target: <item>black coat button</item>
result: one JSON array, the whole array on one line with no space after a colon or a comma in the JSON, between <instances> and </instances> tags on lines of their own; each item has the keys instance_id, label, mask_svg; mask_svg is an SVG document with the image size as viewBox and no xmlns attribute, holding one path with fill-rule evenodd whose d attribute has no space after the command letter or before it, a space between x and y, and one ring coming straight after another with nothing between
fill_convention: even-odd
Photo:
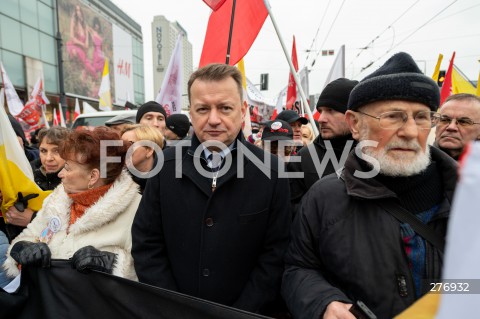
<instances>
[{"instance_id":1,"label":"black coat button","mask_svg":"<svg viewBox=\"0 0 480 319\"><path fill-rule=\"evenodd\" d=\"M205 221L206 226L208 227L212 227L214 224L213 218L207 218Z\"/></svg>"},{"instance_id":2,"label":"black coat button","mask_svg":"<svg viewBox=\"0 0 480 319\"><path fill-rule=\"evenodd\" d=\"M210 274L210 273L209 269L205 268L204 270L203 268L202 274L204 277L208 277Z\"/></svg>"}]
</instances>

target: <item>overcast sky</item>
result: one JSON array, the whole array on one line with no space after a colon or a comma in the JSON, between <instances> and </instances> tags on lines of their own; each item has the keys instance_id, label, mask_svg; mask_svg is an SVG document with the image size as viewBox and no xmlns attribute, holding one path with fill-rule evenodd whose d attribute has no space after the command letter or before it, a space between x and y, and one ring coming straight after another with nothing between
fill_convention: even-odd
<instances>
[{"instance_id":1,"label":"overcast sky","mask_svg":"<svg viewBox=\"0 0 480 319\"><path fill-rule=\"evenodd\" d=\"M320 93L335 56L323 57L317 53L323 49L334 49L336 54L341 45L346 44L346 77L359 80L375 70L387 59L396 52L403 51L410 53L428 76L432 75L439 53L444 55L442 69L446 69L453 51L456 51L455 64L472 80L477 80L480 67L480 2L476 0L407 0L403 1L383 0L270 0L272 10L289 52L292 45L292 36L296 37L298 59L300 68L307 65L310 70L310 94ZM193 47L193 66L198 65L210 12L209 7L201 0L110 0L142 26L144 51L145 81L145 100L153 99L159 88L153 88L151 25L154 15L163 15L171 21L178 21L188 33L188 38ZM266 97L274 98L281 89L287 85L289 68L271 20L268 17L254 44L245 58L246 76L254 83L259 83L261 73L270 73L269 91L264 91Z\"/></svg>"}]
</instances>

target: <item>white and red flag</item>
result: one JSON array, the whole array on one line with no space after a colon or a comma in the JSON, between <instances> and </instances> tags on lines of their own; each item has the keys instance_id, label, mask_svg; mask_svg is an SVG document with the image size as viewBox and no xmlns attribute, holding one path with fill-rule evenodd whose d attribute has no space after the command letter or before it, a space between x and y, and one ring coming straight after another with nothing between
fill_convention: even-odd
<instances>
[{"instance_id":1,"label":"white and red flag","mask_svg":"<svg viewBox=\"0 0 480 319\"><path fill-rule=\"evenodd\" d=\"M290 71L289 76L287 94L286 109L288 110L292 109L294 105L297 100L297 89L294 77L294 76ZM292 62L296 72L298 72L298 62L296 48L296 44L295 37L293 37L292 52Z\"/></svg>"},{"instance_id":2,"label":"white and red flag","mask_svg":"<svg viewBox=\"0 0 480 319\"><path fill-rule=\"evenodd\" d=\"M225 63L230 32L230 26L233 17L233 27L231 34L231 45L230 50L229 65L235 65L243 58L250 48L257 36L263 25L268 13L263 0L242 0L236 1L235 16L232 17L232 12L233 0L226 0L219 8L210 15L201 56L199 66L201 67L211 63ZM215 1L204 1L208 4Z\"/></svg>"},{"instance_id":3,"label":"white and red flag","mask_svg":"<svg viewBox=\"0 0 480 319\"><path fill-rule=\"evenodd\" d=\"M203 0L213 11L217 11L225 2L227 0Z\"/></svg>"},{"instance_id":4,"label":"white and red flag","mask_svg":"<svg viewBox=\"0 0 480 319\"><path fill-rule=\"evenodd\" d=\"M20 118L30 126L30 130L34 130L42 126L46 126L47 121L45 119L42 112L45 109L46 105L50 103L44 92L43 83L43 76L39 76L39 77L26 104L21 113L17 115L17 118Z\"/></svg>"},{"instance_id":5,"label":"white and red flag","mask_svg":"<svg viewBox=\"0 0 480 319\"><path fill-rule=\"evenodd\" d=\"M56 107L54 107L52 108L53 114L53 126L59 126L60 119L59 114L58 112L57 114L57 110Z\"/></svg>"},{"instance_id":6,"label":"white and red flag","mask_svg":"<svg viewBox=\"0 0 480 319\"><path fill-rule=\"evenodd\" d=\"M454 61L455 56L455 52L453 52L452 59L451 57L450 63L445 76L445 79L442 86L440 94L440 106L443 104L447 97L451 95L452 93L452 76Z\"/></svg>"},{"instance_id":7,"label":"white and red flag","mask_svg":"<svg viewBox=\"0 0 480 319\"><path fill-rule=\"evenodd\" d=\"M22 111L24 107L24 106L17 93L4 68L3 63L0 62L2 78L3 83L5 91L6 99L6 100L10 114L14 116L15 117L19 115Z\"/></svg>"},{"instance_id":8,"label":"white and red flag","mask_svg":"<svg viewBox=\"0 0 480 319\"><path fill-rule=\"evenodd\" d=\"M182 106L183 73L183 34L180 34L178 38L163 80L161 88L155 100L163 106L168 116L176 113L180 113Z\"/></svg>"}]
</instances>

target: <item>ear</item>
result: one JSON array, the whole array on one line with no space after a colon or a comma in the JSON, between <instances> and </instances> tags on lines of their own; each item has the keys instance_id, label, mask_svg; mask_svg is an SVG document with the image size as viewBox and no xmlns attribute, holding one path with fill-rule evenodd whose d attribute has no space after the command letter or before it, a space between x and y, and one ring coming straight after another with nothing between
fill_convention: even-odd
<instances>
[{"instance_id":1,"label":"ear","mask_svg":"<svg viewBox=\"0 0 480 319\"><path fill-rule=\"evenodd\" d=\"M345 114L345 120L347 123L350 129L353 138L358 141L360 136L360 122L359 114L353 111L349 110L347 110Z\"/></svg>"},{"instance_id":2,"label":"ear","mask_svg":"<svg viewBox=\"0 0 480 319\"><path fill-rule=\"evenodd\" d=\"M147 153L146 152L146 157L149 158L153 156L154 150L154 149L150 147L146 147Z\"/></svg>"},{"instance_id":3,"label":"ear","mask_svg":"<svg viewBox=\"0 0 480 319\"><path fill-rule=\"evenodd\" d=\"M95 168L91 171L90 176L91 177L90 180L89 185L92 186L96 184L100 178L100 173L99 169Z\"/></svg>"},{"instance_id":4,"label":"ear","mask_svg":"<svg viewBox=\"0 0 480 319\"><path fill-rule=\"evenodd\" d=\"M245 101L243 101L242 106L241 112L242 116L242 121L246 120L245 119L246 113L248 106L247 102Z\"/></svg>"}]
</instances>

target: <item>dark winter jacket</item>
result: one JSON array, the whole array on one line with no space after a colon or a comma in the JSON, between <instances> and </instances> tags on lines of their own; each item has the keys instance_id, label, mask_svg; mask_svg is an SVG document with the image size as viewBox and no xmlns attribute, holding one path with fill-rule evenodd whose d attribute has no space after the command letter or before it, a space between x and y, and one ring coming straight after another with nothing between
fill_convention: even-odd
<instances>
[{"instance_id":1,"label":"dark winter jacket","mask_svg":"<svg viewBox=\"0 0 480 319\"><path fill-rule=\"evenodd\" d=\"M296 319L309 318L321 318L328 304L333 301L352 303L357 300L361 300L380 318L392 318L413 303L416 297L411 273L402 240L400 222L378 205L378 200L388 200L397 201L397 195L373 178L361 179L353 176L355 170L365 171L352 150L339 179L334 173L317 182L304 197L301 207L292 227L292 238L286 257L286 270L283 277L282 294L290 310ZM448 156L435 148L431 148L432 159L436 164L443 183L444 198L437 213L428 225L435 229L440 235L445 236L450 206L456 182L456 163ZM427 278L440 278L442 263L442 253L427 242L426 267Z\"/></svg>"},{"instance_id":2,"label":"dark winter jacket","mask_svg":"<svg viewBox=\"0 0 480 319\"><path fill-rule=\"evenodd\" d=\"M37 185L44 191L49 190L53 190L61 183L61 179L58 175L59 171L52 173L46 173L42 166L40 159L36 159L30 163L32 167L34 176L34 180Z\"/></svg>"},{"instance_id":3,"label":"dark winter jacket","mask_svg":"<svg viewBox=\"0 0 480 319\"><path fill-rule=\"evenodd\" d=\"M283 259L288 243L290 223L289 194L288 180L277 176L278 161L274 156L266 155L271 161L271 166L259 166L244 155L242 164L237 161L240 150L245 148L255 157L263 161L264 151L246 142L240 132L236 146L231 153L231 165L226 174L218 178L216 190L212 193L212 179L214 172L207 167L203 151L199 155L194 153L199 143L195 135L192 139L192 146L176 150L179 146L168 148L164 153L164 165L159 174L149 179L147 184L132 227L134 265L140 282L176 291L226 305L254 312L258 312L278 295L283 271ZM202 176L194 165L194 156L207 176ZM270 178L263 174L262 169L271 174ZM177 152L180 158L174 159ZM228 165L228 155L225 161Z\"/></svg>"},{"instance_id":4,"label":"dark winter jacket","mask_svg":"<svg viewBox=\"0 0 480 319\"><path fill-rule=\"evenodd\" d=\"M319 135L313 142L306 147L302 148L297 155L300 157L301 161L297 162L290 161L287 168L289 172L304 172L304 178L290 178L290 186L292 206L295 211L302 198L312 185L322 177L334 173L336 170L330 157L326 157L327 151L327 147L324 140ZM331 146L337 162L340 163L343 151L347 156L351 149L356 143L349 134L345 139L339 140L338 143L330 144L329 149ZM344 147L348 140L348 147L344 151ZM339 169L344 165L340 165Z\"/></svg>"}]
</instances>

